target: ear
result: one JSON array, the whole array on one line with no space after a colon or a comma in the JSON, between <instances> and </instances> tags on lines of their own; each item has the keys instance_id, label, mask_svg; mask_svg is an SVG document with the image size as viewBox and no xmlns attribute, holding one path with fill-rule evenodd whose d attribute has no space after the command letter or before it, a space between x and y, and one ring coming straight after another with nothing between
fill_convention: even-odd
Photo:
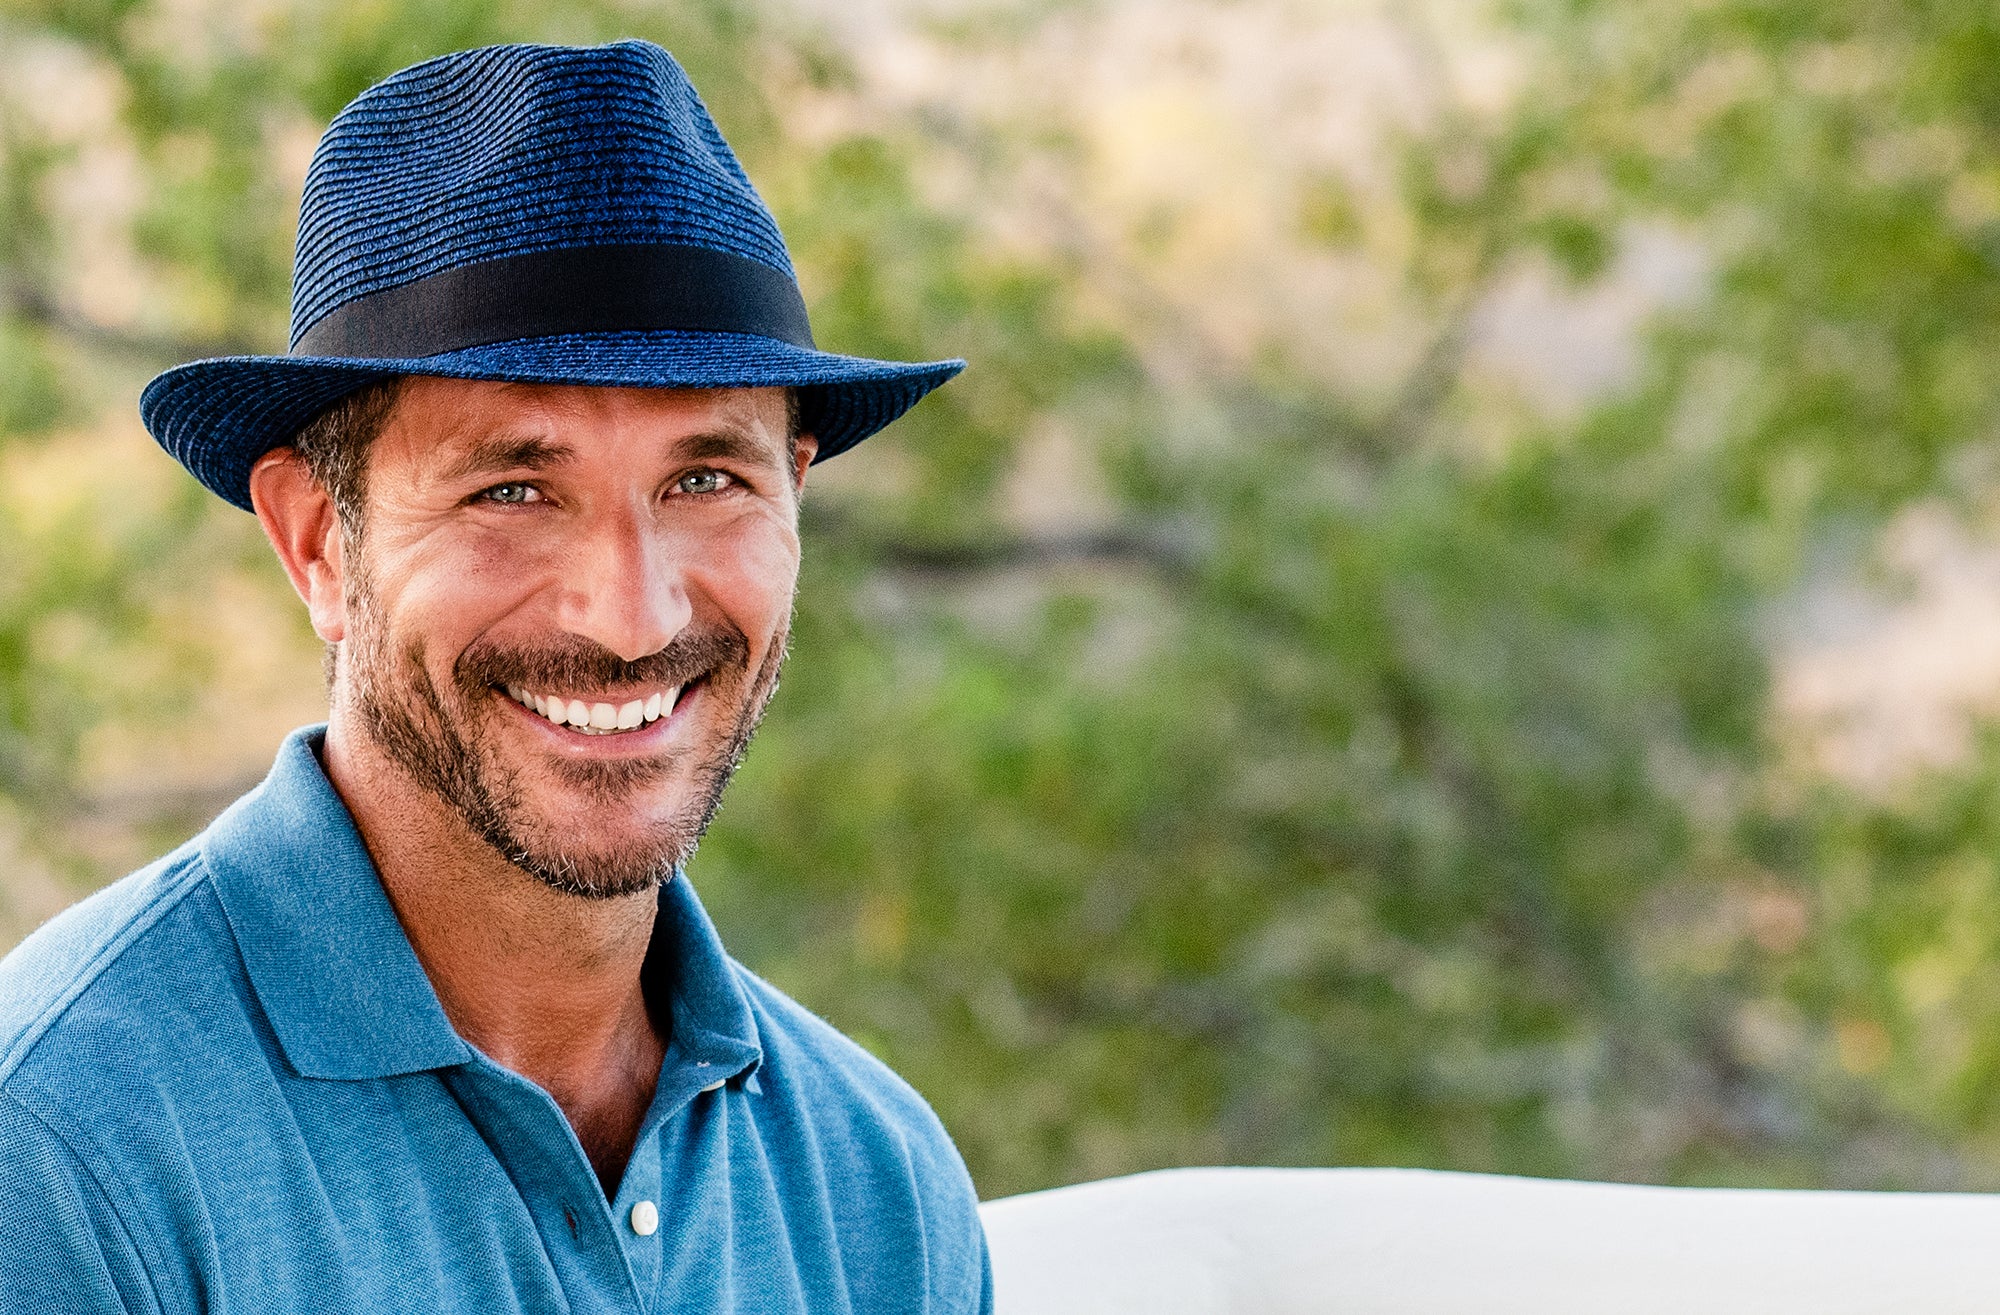
<instances>
[{"instance_id":1,"label":"ear","mask_svg":"<svg viewBox=\"0 0 2000 1315\"><path fill-rule=\"evenodd\" d=\"M283 446L268 452L254 464L249 479L251 500L261 526L298 594L305 601L315 633L327 643L339 643L345 636L345 608L343 544L338 514L327 491L314 479L295 450Z\"/></svg>"},{"instance_id":2,"label":"ear","mask_svg":"<svg viewBox=\"0 0 2000 1315\"><path fill-rule=\"evenodd\" d=\"M802 493L808 468L818 451L818 442L816 436L802 433L798 438L793 456L794 473L794 489L795 495Z\"/></svg>"}]
</instances>

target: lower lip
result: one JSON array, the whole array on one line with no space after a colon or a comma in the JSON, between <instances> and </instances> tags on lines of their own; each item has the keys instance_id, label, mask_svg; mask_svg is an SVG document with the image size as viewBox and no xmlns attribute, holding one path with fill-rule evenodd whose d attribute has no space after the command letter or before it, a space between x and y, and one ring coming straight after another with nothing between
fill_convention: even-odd
<instances>
[{"instance_id":1,"label":"lower lip","mask_svg":"<svg viewBox=\"0 0 2000 1315\"><path fill-rule=\"evenodd\" d=\"M621 755L658 748L684 720L691 704L705 688L705 681L698 681L683 688L672 710L649 723L622 732L587 734L566 725L559 726L515 700L503 690L494 690L495 695L568 753Z\"/></svg>"}]
</instances>

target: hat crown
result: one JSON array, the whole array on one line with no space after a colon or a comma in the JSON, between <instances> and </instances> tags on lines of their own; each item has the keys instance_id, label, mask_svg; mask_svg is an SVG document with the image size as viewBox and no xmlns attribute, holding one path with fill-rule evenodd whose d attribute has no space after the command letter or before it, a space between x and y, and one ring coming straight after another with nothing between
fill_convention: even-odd
<instances>
[{"instance_id":1,"label":"hat crown","mask_svg":"<svg viewBox=\"0 0 2000 1315\"><path fill-rule=\"evenodd\" d=\"M455 53L405 69L362 93L336 116L314 153L302 200L292 299L293 344L326 315L357 298L466 264L553 249L628 244L694 245L755 259L789 276L793 270L777 226L679 64L664 49L640 40L595 47L506 45Z\"/></svg>"}]
</instances>

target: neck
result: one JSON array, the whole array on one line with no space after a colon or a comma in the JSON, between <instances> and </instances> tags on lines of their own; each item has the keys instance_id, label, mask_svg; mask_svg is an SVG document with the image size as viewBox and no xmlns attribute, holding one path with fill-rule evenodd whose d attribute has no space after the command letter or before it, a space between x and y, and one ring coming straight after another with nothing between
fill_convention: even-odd
<instances>
[{"instance_id":1,"label":"neck","mask_svg":"<svg viewBox=\"0 0 2000 1315\"><path fill-rule=\"evenodd\" d=\"M325 737L324 768L357 825L400 922L455 1031L494 1061L539 1084L555 1098L578 1133L609 1196L614 1192L664 1060L664 1041L647 1008L639 975L651 941L658 899L652 890L602 900L559 892L512 865L467 826L454 810L420 786L337 706Z\"/></svg>"}]
</instances>

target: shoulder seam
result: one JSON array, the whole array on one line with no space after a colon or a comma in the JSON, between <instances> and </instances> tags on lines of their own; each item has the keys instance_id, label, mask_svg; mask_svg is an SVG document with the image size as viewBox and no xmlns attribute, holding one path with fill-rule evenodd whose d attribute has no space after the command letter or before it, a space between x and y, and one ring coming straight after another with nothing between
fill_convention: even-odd
<instances>
[{"instance_id":1,"label":"shoulder seam","mask_svg":"<svg viewBox=\"0 0 2000 1315\"><path fill-rule=\"evenodd\" d=\"M0 1099L5 1099L61 1146L87 1177L104 1202L119 1230L138 1258L155 1313L165 1311L155 1270L159 1249L150 1231L135 1228L105 1180L82 1151L40 1111L31 1105L10 1087L0 1087ZM145 1233L145 1245L140 1242L140 1232Z\"/></svg>"},{"instance_id":2,"label":"shoulder seam","mask_svg":"<svg viewBox=\"0 0 2000 1315\"><path fill-rule=\"evenodd\" d=\"M31 1051L75 1000L128 949L130 945L182 902L199 883L206 870L199 852L192 852L162 873L163 890L119 931L94 949L88 961L76 971L70 983L0 1053L0 1084L7 1083Z\"/></svg>"}]
</instances>

